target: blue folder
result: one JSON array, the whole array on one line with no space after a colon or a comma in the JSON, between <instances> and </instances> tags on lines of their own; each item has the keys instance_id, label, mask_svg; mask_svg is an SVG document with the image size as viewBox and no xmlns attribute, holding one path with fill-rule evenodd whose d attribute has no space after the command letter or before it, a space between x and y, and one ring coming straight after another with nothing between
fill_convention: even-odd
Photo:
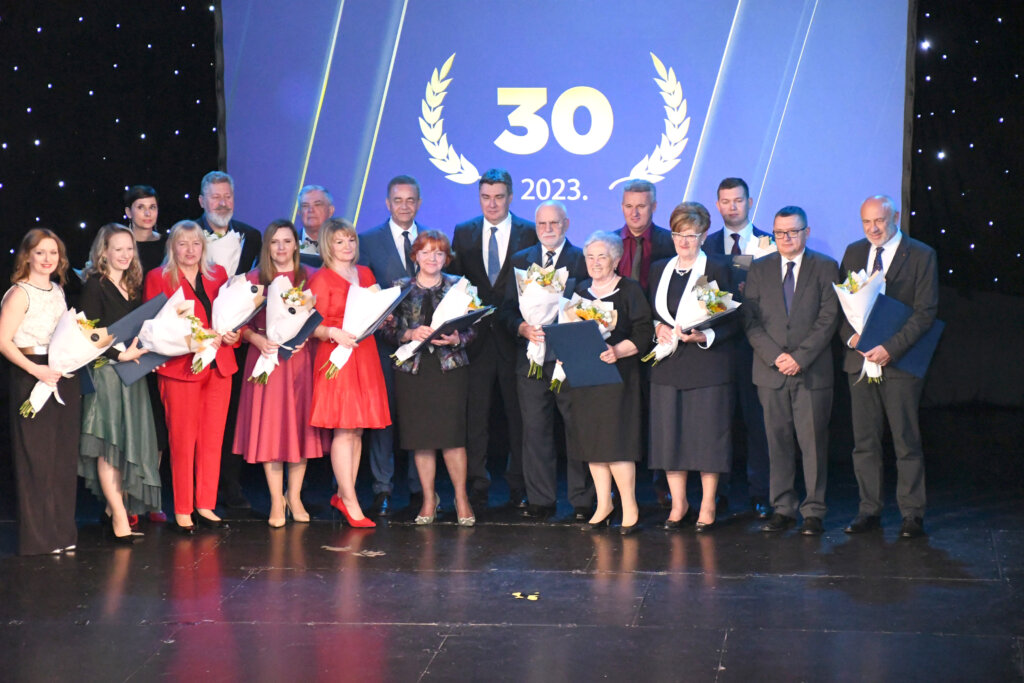
<instances>
[{"instance_id":1,"label":"blue folder","mask_svg":"<svg viewBox=\"0 0 1024 683\"><path fill-rule=\"evenodd\" d=\"M168 299L163 292L152 299L144 303L133 311L108 327L108 332L115 337L116 342L123 343L127 346L137 337L145 321L155 318ZM148 374L158 366L166 362L170 358L150 351L139 358L137 362L115 363L113 367L123 383L127 386L132 384Z\"/></svg>"},{"instance_id":2,"label":"blue folder","mask_svg":"<svg viewBox=\"0 0 1024 683\"><path fill-rule=\"evenodd\" d=\"M868 317L856 348L864 352L883 344L900 330L913 313L913 308L891 297L881 294L876 300ZM935 320L931 328L920 337L906 352L902 357L893 361L893 366L922 379L925 375L945 325L943 321Z\"/></svg>"},{"instance_id":3,"label":"blue folder","mask_svg":"<svg viewBox=\"0 0 1024 683\"><path fill-rule=\"evenodd\" d=\"M316 328L323 321L323 317L318 311L314 310L311 316L295 336L278 349L278 361L282 362L289 359L294 353L293 349L300 344L306 341Z\"/></svg>"},{"instance_id":4,"label":"blue folder","mask_svg":"<svg viewBox=\"0 0 1024 683\"><path fill-rule=\"evenodd\" d=\"M548 325L543 327L547 346L553 350L555 356L562 364L568 387L576 388L621 383L622 379L617 367L613 364L604 363L599 357L607 348L596 321L586 321Z\"/></svg>"}]
</instances>

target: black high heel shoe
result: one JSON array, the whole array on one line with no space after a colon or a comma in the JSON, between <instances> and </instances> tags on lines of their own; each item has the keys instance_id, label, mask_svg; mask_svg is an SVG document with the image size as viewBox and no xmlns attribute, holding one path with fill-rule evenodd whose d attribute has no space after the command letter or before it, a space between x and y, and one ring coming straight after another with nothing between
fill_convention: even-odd
<instances>
[{"instance_id":1,"label":"black high heel shoe","mask_svg":"<svg viewBox=\"0 0 1024 683\"><path fill-rule=\"evenodd\" d=\"M639 531L643 527L638 520L637 522L632 525L628 526L619 526L619 533L624 536L631 535Z\"/></svg>"},{"instance_id":2,"label":"black high heel shoe","mask_svg":"<svg viewBox=\"0 0 1024 683\"><path fill-rule=\"evenodd\" d=\"M695 522L698 516L697 512L692 507L688 507L687 511L680 520L666 520L662 526L667 530L679 530L690 524Z\"/></svg>"},{"instance_id":3,"label":"black high heel shoe","mask_svg":"<svg viewBox=\"0 0 1024 683\"><path fill-rule=\"evenodd\" d=\"M229 526L224 520L216 520L208 518L198 513L194 515L195 522L200 526L208 529L217 530L225 530L229 528Z\"/></svg>"},{"instance_id":4,"label":"black high heel shoe","mask_svg":"<svg viewBox=\"0 0 1024 683\"><path fill-rule=\"evenodd\" d=\"M144 540L144 534L133 531L124 536L118 536L115 531L113 525L113 519L111 515L104 512L102 516L103 524L103 535L116 545L133 545Z\"/></svg>"},{"instance_id":5,"label":"black high heel shoe","mask_svg":"<svg viewBox=\"0 0 1024 683\"><path fill-rule=\"evenodd\" d=\"M586 526L590 531L594 531L610 527L611 521L611 517L614 511L613 511L600 520L596 522L587 522Z\"/></svg>"},{"instance_id":6,"label":"black high heel shoe","mask_svg":"<svg viewBox=\"0 0 1024 683\"><path fill-rule=\"evenodd\" d=\"M715 526L716 522L704 523L698 521L695 523L694 528L696 533L706 533L712 531Z\"/></svg>"}]
</instances>

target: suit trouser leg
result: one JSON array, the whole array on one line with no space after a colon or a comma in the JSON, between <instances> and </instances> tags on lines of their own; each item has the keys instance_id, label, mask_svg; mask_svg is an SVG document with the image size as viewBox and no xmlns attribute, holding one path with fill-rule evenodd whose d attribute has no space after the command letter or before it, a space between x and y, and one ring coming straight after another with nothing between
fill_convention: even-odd
<instances>
[{"instance_id":1,"label":"suit trouser leg","mask_svg":"<svg viewBox=\"0 0 1024 683\"><path fill-rule=\"evenodd\" d=\"M764 413L758 397L756 388L749 379L745 384L737 383L737 399L746 430L748 494L752 497L767 498L769 491L770 469Z\"/></svg>"},{"instance_id":2,"label":"suit trouser leg","mask_svg":"<svg viewBox=\"0 0 1024 683\"><path fill-rule=\"evenodd\" d=\"M199 428L199 418L195 413L195 408L199 403L202 382L189 382L160 376L158 380L161 399L164 405L167 423L175 514L189 515L195 510L194 488L195 454Z\"/></svg>"},{"instance_id":3,"label":"suit trouser leg","mask_svg":"<svg viewBox=\"0 0 1024 683\"><path fill-rule=\"evenodd\" d=\"M223 377L211 370L206 381L197 383L202 385L198 402L201 411L195 449L195 497L197 509L213 509L216 505L222 445L224 439L230 395L232 390L232 377Z\"/></svg>"},{"instance_id":4,"label":"suit trouser leg","mask_svg":"<svg viewBox=\"0 0 1024 683\"><path fill-rule=\"evenodd\" d=\"M856 374L847 374L850 385L851 410L854 445L852 460L855 474L858 484L860 500L858 513L862 515L881 515L883 502L882 488L883 476L882 442L884 427L884 415L881 396L878 386L863 379L858 382Z\"/></svg>"},{"instance_id":5,"label":"suit trouser leg","mask_svg":"<svg viewBox=\"0 0 1024 683\"><path fill-rule=\"evenodd\" d=\"M489 426L494 386L497 376L497 368L498 364L497 351L491 339L486 339L478 354L469 361L469 398L467 406L467 491L471 493L478 491L488 491L490 480L487 470L487 462L489 435Z\"/></svg>"},{"instance_id":6,"label":"suit trouser leg","mask_svg":"<svg viewBox=\"0 0 1024 683\"><path fill-rule=\"evenodd\" d=\"M392 493L395 466L394 453L394 427L397 423L396 406L394 390L394 369L390 356L394 349L378 341L378 351L386 388L391 420L391 425L382 429L368 430L369 454L370 465L373 478L373 494ZM409 457L409 474L410 491L419 490L419 482L414 463L414 459ZM416 486L411 486L415 480Z\"/></svg>"},{"instance_id":7,"label":"suit trouser leg","mask_svg":"<svg viewBox=\"0 0 1024 683\"><path fill-rule=\"evenodd\" d=\"M567 456L567 497L570 504L574 507L591 507L595 501L595 490L588 463ZM571 407L571 395L567 392L560 392L555 395L556 403L566 425L566 441L567 453L576 447L570 433L570 428L572 424Z\"/></svg>"},{"instance_id":8,"label":"suit trouser leg","mask_svg":"<svg viewBox=\"0 0 1024 683\"><path fill-rule=\"evenodd\" d=\"M832 387L820 389L808 389L800 378L790 378L795 386L793 398L793 414L798 442L801 450L804 481L806 490L806 497L800 508L801 516L824 518L826 511L825 497L827 481L828 449L828 425L830 418L834 391Z\"/></svg>"},{"instance_id":9,"label":"suit trouser leg","mask_svg":"<svg viewBox=\"0 0 1024 683\"><path fill-rule=\"evenodd\" d=\"M764 412L770 463L770 503L776 513L791 517L796 517L798 499L795 492L795 471L796 445L792 399L792 385L787 381L779 388L758 387L758 393Z\"/></svg>"},{"instance_id":10,"label":"suit trouser leg","mask_svg":"<svg viewBox=\"0 0 1024 683\"><path fill-rule=\"evenodd\" d=\"M523 426L523 472L528 501L531 505L554 506L557 501L557 459L554 441L554 412L556 408L555 395L549 390L547 381L519 375L517 381Z\"/></svg>"},{"instance_id":11,"label":"suit trouser leg","mask_svg":"<svg viewBox=\"0 0 1024 683\"><path fill-rule=\"evenodd\" d=\"M222 439L218 478L221 492L230 497L243 496L241 481L242 470L244 463L243 456L233 453L233 445L236 420L232 419L230 424L225 425L224 438ZM228 415L236 416L238 412L242 382L245 381L244 371L247 349L243 346L234 350L239 371L230 377L230 393L225 402Z\"/></svg>"},{"instance_id":12,"label":"suit trouser leg","mask_svg":"<svg viewBox=\"0 0 1024 683\"><path fill-rule=\"evenodd\" d=\"M506 481L510 489L525 490L523 468L523 421L520 406L516 375L514 365L511 361L503 363L499 360L497 371L498 380L508 427L509 451L507 468L505 474Z\"/></svg>"},{"instance_id":13,"label":"suit trouser leg","mask_svg":"<svg viewBox=\"0 0 1024 683\"><path fill-rule=\"evenodd\" d=\"M885 380L879 387L885 412L892 432L897 471L896 499L902 517L923 517L926 502L925 489L925 463L919 428L918 413L924 380L919 378L896 378Z\"/></svg>"}]
</instances>

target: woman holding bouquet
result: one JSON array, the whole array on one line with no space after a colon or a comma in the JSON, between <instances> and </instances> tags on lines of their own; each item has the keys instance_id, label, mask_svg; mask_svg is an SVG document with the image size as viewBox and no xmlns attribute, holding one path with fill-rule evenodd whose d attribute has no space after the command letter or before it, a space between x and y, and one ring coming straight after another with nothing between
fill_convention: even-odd
<instances>
[{"instance_id":1,"label":"woman holding bouquet","mask_svg":"<svg viewBox=\"0 0 1024 683\"><path fill-rule=\"evenodd\" d=\"M356 495L355 486L361 452L361 430L382 428L391 424L385 386L374 339L371 335L357 345L354 335L342 329L349 290L352 286L369 287L376 283L370 269L358 265L358 238L353 224L340 219L331 219L321 226L319 243L324 265L310 280L310 288L316 297L316 307L325 320L314 332L315 337L325 343L319 344L314 362L313 407L310 421L313 426L332 430L331 463L339 488L330 504L340 511L352 527L375 527L375 523L364 516ZM327 376L330 354L340 345L353 350L350 358L332 378Z\"/></svg>"},{"instance_id":2,"label":"woman holding bouquet","mask_svg":"<svg viewBox=\"0 0 1024 683\"><path fill-rule=\"evenodd\" d=\"M473 328L431 340L431 348L420 346L415 354L396 368L395 381L400 448L414 451L416 466L424 494L422 507L415 521L419 524L431 524L441 501L435 492L436 450L441 449L454 488L457 519L459 526L473 526L476 522L466 489L467 466L466 439L467 429L466 414L468 395L468 357L464 347L474 336ZM420 268L411 281L412 289L382 328L382 337L396 347L411 341L424 341L435 331L429 326L435 310L445 295L462 278L443 273L442 268L451 263L453 256L447 236L437 230L422 230L412 244L411 256ZM394 283L403 287L411 284L408 277Z\"/></svg>"},{"instance_id":3,"label":"woman holding bouquet","mask_svg":"<svg viewBox=\"0 0 1024 683\"><path fill-rule=\"evenodd\" d=\"M728 316L708 330L680 329L675 322L678 309L690 297L695 297L694 288L702 276L709 282L715 281L721 286L728 286L730 274L728 261L706 255L701 248L711 222L707 208L696 202L684 202L676 207L670 217L671 235L678 256L652 264L650 279L656 341L667 345L678 339L678 348L651 369L651 437L649 467L665 470L673 504L664 528L677 529L694 517L686 499L687 471L700 471L703 491L702 500L695 527L698 532L709 531L716 519L715 497L720 473L729 471L731 458L730 428L733 411L733 372L729 341L740 329L735 316Z\"/></svg>"},{"instance_id":4,"label":"woman holding bouquet","mask_svg":"<svg viewBox=\"0 0 1024 683\"><path fill-rule=\"evenodd\" d=\"M229 332L210 341L217 350L215 361L197 373L192 372L192 353L173 358L157 369L161 397L165 408L169 437L175 517L179 529L188 535L195 531L192 515L196 513L195 523L208 528L226 528L225 524L215 513L220 457L230 395L231 377L238 369L231 346L238 344L238 332ZM162 293L170 297L181 287L186 299L194 302L194 314L205 329L209 329L213 302L227 277L223 268L209 263L206 256L206 242L201 227L193 221L183 220L173 226L168 236L166 260L163 267L152 271L145 278L144 296L147 301Z\"/></svg>"},{"instance_id":5,"label":"woman holding bouquet","mask_svg":"<svg viewBox=\"0 0 1024 683\"><path fill-rule=\"evenodd\" d=\"M110 522L115 542L127 544L140 540L142 534L132 534L128 516L161 509L161 487L157 439L147 386L141 382L125 386L110 364L102 364L90 370L96 391L83 398L83 417L78 470L90 490L106 504L106 516ZM98 327L108 327L142 304L142 269L135 251L135 240L131 230L120 224L107 224L100 229L90 251L90 265L79 301L81 310L89 320L96 319ZM123 351L113 348L107 350L99 361L133 362L147 352L133 338Z\"/></svg>"},{"instance_id":6,"label":"woman holding bouquet","mask_svg":"<svg viewBox=\"0 0 1024 683\"><path fill-rule=\"evenodd\" d=\"M310 425L314 370L312 354L300 345L290 358L279 363L268 376L265 384L247 381L242 384L232 452L242 454L248 463L262 463L270 492L269 526L276 528L284 526L289 511L296 522L308 523L310 519L300 497L307 459L323 457L321 430ZM292 286L300 290L305 288L315 270L299 264L298 233L290 220L275 220L267 227L262 244L259 266L245 276L250 282L267 286L279 276L287 277ZM248 343L244 377L250 378L259 357L273 354L280 346L267 338L267 308L263 308L242 331L242 339ZM287 498L284 493L284 472L286 464L288 473Z\"/></svg>"},{"instance_id":7,"label":"woman holding bouquet","mask_svg":"<svg viewBox=\"0 0 1024 683\"><path fill-rule=\"evenodd\" d=\"M646 353L651 344L652 332L651 311L642 288L636 280L621 277L615 272L623 253L623 242L617 234L598 231L589 237L583 246L589 278L579 283L575 292L581 298L576 307L584 319L594 316L586 311L601 311L604 322L598 325L609 332L605 340L607 347L600 357L605 363L617 365L623 383L571 389L571 417L569 426L576 448L569 448L569 457L588 463L595 486L597 501L596 509L589 523L592 528L607 524L613 511L612 481L618 490L622 505L621 533L628 534L638 529L639 512L635 494L635 464L642 450L641 431L639 354Z\"/></svg>"},{"instance_id":8,"label":"woman holding bouquet","mask_svg":"<svg viewBox=\"0 0 1024 683\"><path fill-rule=\"evenodd\" d=\"M67 309L62 287L69 264L63 242L49 229L32 229L23 238L15 255L11 287L4 296L0 313L0 351L11 363L8 400L11 406L9 422L18 502L19 554L26 555L73 551L78 537L75 519L76 475L74 461L67 452L77 452L81 422L81 399L78 376L64 377L47 365L48 346L58 321ZM38 381L56 387L65 405L49 399L33 418L20 416L18 406L27 398Z\"/></svg>"}]
</instances>

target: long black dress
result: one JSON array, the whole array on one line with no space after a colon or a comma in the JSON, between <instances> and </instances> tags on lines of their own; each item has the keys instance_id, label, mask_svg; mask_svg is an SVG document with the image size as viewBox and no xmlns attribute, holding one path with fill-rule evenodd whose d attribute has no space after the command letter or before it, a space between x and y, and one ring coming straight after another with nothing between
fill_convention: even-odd
<instances>
[{"instance_id":1,"label":"long black dress","mask_svg":"<svg viewBox=\"0 0 1024 683\"><path fill-rule=\"evenodd\" d=\"M617 314L617 321L606 342L613 346L626 339L633 342L640 353L615 361L622 378L622 383L574 389L568 386L562 390L571 392L571 413L568 425L573 446L567 450L570 458L587 462L640 461L642 452L641 418L640 359L652 346L653 328L650 306L642 288L635 280L620 278L615 290L604 297L596 297L590 290L591 278L579 283L575 292L587 301L599 300L612 303Z\"/></svg>"}]
</instances>

